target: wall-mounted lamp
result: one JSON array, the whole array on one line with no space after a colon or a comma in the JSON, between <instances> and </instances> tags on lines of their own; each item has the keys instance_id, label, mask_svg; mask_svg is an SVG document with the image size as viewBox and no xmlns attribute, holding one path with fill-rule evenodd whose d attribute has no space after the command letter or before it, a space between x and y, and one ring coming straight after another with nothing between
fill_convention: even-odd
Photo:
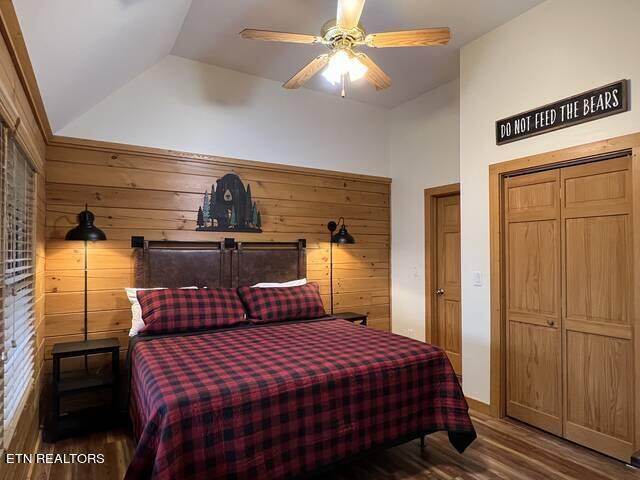
<instances>
[{"instance_id":1,"label":"wall-mounted lamp","mask_svg":"<svg viewBox=\"0 0 640 480\"><path fill-rule=\"evenodd\" d=\"M84 241L84 340L86 341L88 337L88 310L87 301L88 279L87 244L90 241L104 241L107 239L104 232L94 225L95 215L89 211L85 204L85 210L78 214L78 225L69 231L65 236L65 240L72 241Z\"/></svg>"},{"instance_id":2,"label":"wall-mounted lamp","mask_svg":"<svg viewBox=\"0 0 640 480\"><path fill-rule=\"evenodd\" d=\"M333 252L332 254L333 244L355 244L355 239L348 232L343 217L340 217L337 223L335 221L331 221L326 225L330 233L330 287L331 309L331 316L334 312L333 285ZM341 222L341 226L338 232L334 234L340 224Z\"/></svg>"}]
</instances>

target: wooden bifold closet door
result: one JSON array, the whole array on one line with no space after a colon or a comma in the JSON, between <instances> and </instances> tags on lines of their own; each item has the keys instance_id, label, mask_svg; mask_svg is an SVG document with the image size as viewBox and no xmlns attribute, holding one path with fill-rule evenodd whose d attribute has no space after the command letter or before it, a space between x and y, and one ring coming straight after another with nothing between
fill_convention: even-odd
<instances>
[{"instance_id":1,"label":"wooden bifold closet door","mask_svg":"<svg viewBox=\"0 0 640 480\"><path fill-rule=\"evenodd\" d=\"M560 182L558 169L506 179L506 229L505 248L507 269L506 273L507 367L507 414L557 435L562 435L562 366L560 254L561 250L560 225Z\"/></svg>"},{"instance_id":2,"label":"wooden bifold closet door","mask_svg":"<svg viewBox=\"0 0 640 480\"><path fill-rule=\"evenodd\" d=\"M631 158L625 157L507 178L505 184L505 265L507 340L507 414L550 432L625 461L632 456L634 428L633 401L632 297Z\"/></svg>"}]
</instances>

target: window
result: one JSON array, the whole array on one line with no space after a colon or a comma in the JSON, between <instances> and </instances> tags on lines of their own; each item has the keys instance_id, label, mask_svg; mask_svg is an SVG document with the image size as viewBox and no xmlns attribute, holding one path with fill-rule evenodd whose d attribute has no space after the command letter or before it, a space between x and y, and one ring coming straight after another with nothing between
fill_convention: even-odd
<instances>
[{"instance_id":1,"label":"window","mask_svg":"<svg viewBox=\"0 0 640 480\"><path fill-rule=\"evenodd\" d=\"M4 448L9 444L22 410L34 381L35 345L34 296L34 258L32 245L34 224L34 172L29 161L10 134L7 128L3 125L0 148L1 174L0 182L1 232L0 271L1 306L2 314L0 318L3 336L2 349L3 370L2 407L0 411L2 415L2 437Z\"/></svg>"}]
</instances>

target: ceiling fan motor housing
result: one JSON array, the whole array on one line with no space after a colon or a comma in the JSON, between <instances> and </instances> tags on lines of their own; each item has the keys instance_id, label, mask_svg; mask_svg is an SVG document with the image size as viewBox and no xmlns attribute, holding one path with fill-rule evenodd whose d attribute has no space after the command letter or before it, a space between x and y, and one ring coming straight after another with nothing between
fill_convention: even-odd
<instances>
[{"instance_id":1,"label":"ceiling fan motor housing","mask_svg":"<svg viewBox=\"0 0 640 480\"><path fill-rule=\"evenodd\" d=\"M342 48L345 49L351 49L354 45L363 44L366 37L366 33L362 24L358 24L358 26L352 29L348 30L343 29L338 26L335 18L326 22L321 29L321 35L325 44L330 45L332 49Z\"/></svg>"}]
</instances>

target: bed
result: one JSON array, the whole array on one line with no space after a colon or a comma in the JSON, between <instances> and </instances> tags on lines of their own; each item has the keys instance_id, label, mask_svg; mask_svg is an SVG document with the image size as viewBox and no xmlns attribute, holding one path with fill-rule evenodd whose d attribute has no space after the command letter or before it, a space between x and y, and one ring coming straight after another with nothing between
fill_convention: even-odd
<instances>
[{"instance_id":1,"label":"bed","mask_svg":"<svg viewBox=\"0 0 640 480\"><path fill-rule=\"evenodd\" d=\"M130 392L129 410L138 446L125 478L175 479L180 478L237 479L270 479L295 478L319 472L336 463L374 449L390 447L436 431L447 431L452 445L461 453L476 437L459 383L445 354L434 346L331 317L261 324L250 324L204 331L132 337L129 350ZM139 249L136 276L140 287L196 285L212 288L227 286L240 287L263 281L281 281L304 277L306 270L304 241L292 243L237 243L229 240L213 244L147 242Z\"/></svg>"}]
</instances>

